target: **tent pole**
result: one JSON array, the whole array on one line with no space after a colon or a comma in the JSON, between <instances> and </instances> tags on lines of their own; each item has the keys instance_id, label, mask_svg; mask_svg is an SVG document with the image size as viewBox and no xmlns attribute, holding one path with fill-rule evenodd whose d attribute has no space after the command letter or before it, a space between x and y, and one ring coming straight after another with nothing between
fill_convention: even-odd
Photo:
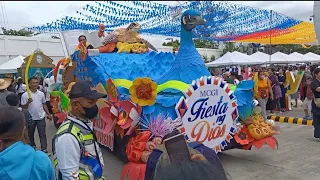
<instances>
[{"instance_id":1,"label":"tent pole","mask_svg":"<svg viewBox=\"0 0 320 180\"><path fill-rule=\"evenodd\" d=\"M269 54L269 63L271 67L271 61L272 47L271 42L272 44L271 40L272 34L271 35L272 29L272 10L270 10L270 29L269 38L270 42L269 40L269 47L270 47L269 51L270 49Z\"/></svg>"}]
</instances>

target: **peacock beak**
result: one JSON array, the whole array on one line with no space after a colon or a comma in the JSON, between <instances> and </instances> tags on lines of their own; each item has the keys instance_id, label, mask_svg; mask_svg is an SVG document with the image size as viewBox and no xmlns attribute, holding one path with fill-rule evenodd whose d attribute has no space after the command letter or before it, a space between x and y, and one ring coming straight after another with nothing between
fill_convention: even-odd
<instances>
[{"instance_id":1,"label":"peacock beak","mask_svg":"<svg viewBox=\"0 0 320 180\"><path fill-rule=\"evenodd\" d=\"M204 19L199 16L195 16L196 19L195 22L197 25L202 25L206 26L206 23Z\"/></svg>"}]
</instances>

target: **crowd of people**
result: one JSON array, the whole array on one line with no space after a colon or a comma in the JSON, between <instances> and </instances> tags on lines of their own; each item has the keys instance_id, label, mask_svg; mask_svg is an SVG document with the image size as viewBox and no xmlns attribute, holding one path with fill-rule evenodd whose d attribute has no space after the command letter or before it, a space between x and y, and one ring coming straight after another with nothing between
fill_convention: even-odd
<instances>
[{"instance_id":1,"label":"crowd of people","mask_svg":"<svg viewBox=\"0 0 320 180\"><path fill-rule=\"evenodd\" d=\"M302 100L302 108L305 114L306 115L302 118L306 120L313 119L313 123L315 128L314 135L315 138L320 138L320 98L318 108L316 99L319 98L320 86L318 74L320 73L320 68L315 65L301 65L300 67L294 66L276 66L265 68L267 67L256 67L252 68L252 72L249 73L242 69L241 73L235 72L226 72L225 69L215 69L210 73L214 76L222 77L226 82L237 86L243 79L253 79L255 73L258 72L258 79L255 83L257 88L253 89L254 98L258 101L262 111L262 115L265 120L267 120L267 111L269 111L269 115L275 115L275 113L281 113L287 111L286 96L287 91L292 87L286 85L286 72L292 72L293 76L296 77L298 72L304 72L300 85L297 92L289 96L293 102L290 102L293 107L298 108L298 101Z\"/></svg>"}]
</instances>

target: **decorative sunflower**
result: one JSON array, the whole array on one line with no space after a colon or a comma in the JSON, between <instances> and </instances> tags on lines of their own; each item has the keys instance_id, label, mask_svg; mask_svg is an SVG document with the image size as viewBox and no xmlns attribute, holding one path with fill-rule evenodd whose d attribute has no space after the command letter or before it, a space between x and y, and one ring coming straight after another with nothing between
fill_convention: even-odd
<instances>
[{"instance_id":1,"label":"decorative sunflower","mask_svg":"<svg viewBox=\"0 0 320 180\"><path fill-rule=\"evenodd\" d=\"M241 145L245 145L248 144L254 140L252 136L250 135L249 131L246 126L243 126L241 130L237 133L236 133L234 137L236 141L237 142L241 144Z\"/></svg>"},{"instance_id":2,"label":"decorative sunflower","mask_svg":"<svg viewBox=\"0 0 320 180\"><path fill-rule=\"evenodd\" d=\"M133 85L130 87L129 91L131 95L131 100L135 103L140 105L141 106L150 106L154 104L155 104L157 93L157 84L147 77L143 78L137 78L133 81Z\"/></svg>"}]
</instances>

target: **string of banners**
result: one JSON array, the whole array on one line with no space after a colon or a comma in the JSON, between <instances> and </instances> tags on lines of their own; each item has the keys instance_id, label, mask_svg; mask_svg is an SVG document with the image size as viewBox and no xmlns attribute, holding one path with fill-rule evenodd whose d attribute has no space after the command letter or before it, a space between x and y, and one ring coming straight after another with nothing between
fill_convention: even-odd
<instances>
[{"instance_id":1,"label":"string of banners","mask_svg":"<svg viewBox=\"0 0 320 180\"><path fill-rule=\"evenodd\" d=\"M162 4L149 1L96 1L86 5L80 10L76 11L78 17L66 16L53 22L42 25L29 28L29 30L44 32L54 32L78 29L87 30L97 30L100 23L105 24L106 30L111 31L120 27L124 27L132 22L137 22L141 24L141 33L179 37L181 25L180 16L185 9L197 9L206 21L206 27L197 27L193 34L194 38L203 39L213 41L229 41L242 42L265 43L270 43L270 36L274 44L295 44L312 43L317 41L313 24L308 22L304 22L273 11L250 7L223 1L224 2L210 1L191 1L181 4L175 6Z\"/></svg>"}]
</instances>

